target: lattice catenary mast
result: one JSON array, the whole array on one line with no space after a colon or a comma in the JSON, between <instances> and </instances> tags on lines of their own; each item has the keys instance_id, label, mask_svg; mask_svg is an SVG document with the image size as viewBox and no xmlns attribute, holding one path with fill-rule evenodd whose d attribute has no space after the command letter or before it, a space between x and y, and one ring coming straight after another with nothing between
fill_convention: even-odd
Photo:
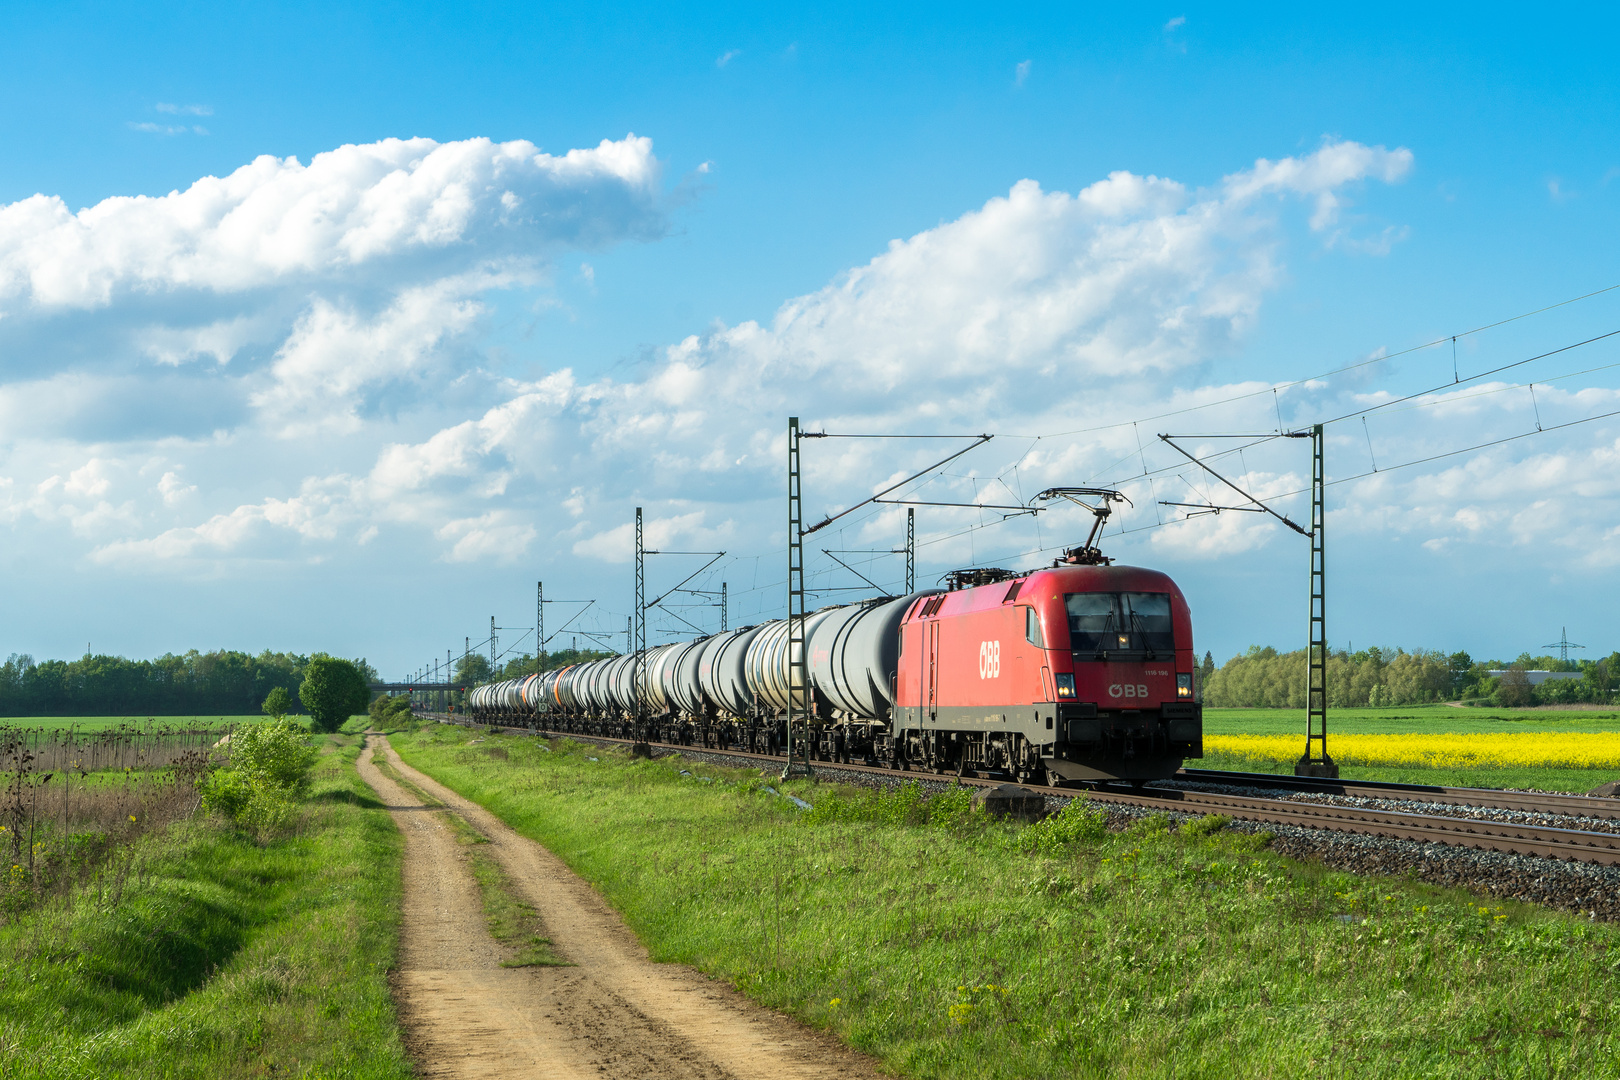
<instances>
[{"instance_id":1,"label":"lattice catenary mast","mask_svg":"<svg viewBox=\"0 0 1620 1080\"><path fill-rule=\"evenodd\" d=\"M784 780L800 775L808 777L813 775L809 762L811 739L805 642L805 597L799 417L790 417L788 428L788 667L787 762L781 775ZM803 752L802 761L795 758L795 732L801 733Z\"/></svg>"}]
</instances>

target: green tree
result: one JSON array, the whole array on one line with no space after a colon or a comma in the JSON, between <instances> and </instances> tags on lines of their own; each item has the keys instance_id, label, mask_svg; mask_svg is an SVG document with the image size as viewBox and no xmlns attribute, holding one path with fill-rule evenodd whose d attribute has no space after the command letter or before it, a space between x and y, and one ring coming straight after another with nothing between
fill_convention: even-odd
<instances>
[{"instance_id":1,"label":"green tree","mask_svg":"<svg viewBox=\"0 0 1620 1080\"><path fill-rule=\"evenodd\" d=\"M374 726L387 727L409 722L415 718L411 708L409 694L384 694L379 696L370 703L369 714Z\"/></svg>"},{"instance_id":2,"label":"green tree","mask_svg":"<svg viewBox=\"0 0 1620 1080\"><path fill-rule=\"evenodd\" d=\"M1451 683L1451 691L1454 696L1461 697L1466 687L1477 681L1474 661L1466 651L1459 651L1450 655L1447 660Z\"/></svg>"},{"instance_id":3,"label":"green tree","mask_svg":"<svg viewBox=\"0 0 1620 1080\"><path fill-rule=\"evenodd\" d=\"M1532 700L1531 686L1524 667L1521 663L1516 662L1503 673L1499 681L1498 700L1503 707L1521 707L1528 706Z\"/></svg>"},{"instance_id":4,"label":"green tree","mask_svg":"<svg viewBox=\"0 0 1620 1080\"><path fill-rule=\"evenodd\" d=\"M489 660L481 654L472 653L466 655L456 666L454 681L457 686L469 688L491 681L492 669Z\"/></svg>"},{"instance_id":5,"label":"green tree","mask_svg":"<svg viewBox=\"0 0 1620 1080\"><path fill-rule=\"evenodd\" d=\"M14 654L0 665L0 716L59 715L168 715L243 714L257 711L268 693L275 685L290 689L300 684L307 657L265 651L256 656L226 649L205 654L192 649L183 655L168 654L153 660L135 660L96 654L69 661L35 662L30 656Z\"/></svg>"},{"instance_id":6,"label":"green tree","mask_svg":"<svg viewBox=\"0 0 1620 1080\"><path fill-rule=\"evenodd\" d=\"M262 706L262 711L267 715L279 720L292 709L292 699L286 688L281 686L275 686L267 695Z\"/></svg>"},{"instance_id":7,"label":"green tree","mask_svg":"<svg viewBox=\"0 0 1620 1080\"><path fill-rule=\"evenodd\" d=\"M1587 669L1586 678L1591 685L1593 695L1592 700L1606 705L1610 699L1610 692L1615 666L1613 658L1605 658L1594 663Z\"/></svg>"},{"instance_id":8,"label":"green tree","mask_svg":"<svg viewBox=\"0 0 1620 1080\"><path fill-rule=\"evenodd\" d=\"M336 731L352 715L366 710L370 691L360 671L349 661L317 653L309 662L298 694L317 731Z\"/></svg>"}]
</instances>

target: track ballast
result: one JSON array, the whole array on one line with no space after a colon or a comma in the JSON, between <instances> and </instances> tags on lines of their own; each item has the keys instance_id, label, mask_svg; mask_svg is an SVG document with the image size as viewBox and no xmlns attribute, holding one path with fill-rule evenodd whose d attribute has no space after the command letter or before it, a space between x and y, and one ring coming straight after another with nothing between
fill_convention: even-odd
<instances>
[{"instance_id":1,"label":"track ballast","mask_svg":"<svg viewBox=\"0 0 1620 1080\"><path fill-rule=\"evenodd\" d=\"M1556 860L1620 866L1620 833L1507 821L1456 814L1423 813L1180 788L1146 787L1127 792L1105 784L1084 789L1093 802L1192 814L1218 814L1234 820L1349 833ZM1544 814L1620 819L1620 799L1459 788L1436 788L1355 781L1296 782L1296 777L1184 769L1176 779L1211 786L1273 787L1292 793L1372 797L1454 805L1461 809L1531 809ZM1008 782L1005 778L903 771L851 763L817 762L817 770L950 782L986 788ZM785 758L757 753L650 742L654 749L756 764L781 764ZM1078 788L1028 785L1024 787L1053 799L1069 799L1080 793ZM634 741L604 736L567 735L573 739L628 747ZM513 732L545 734L541 729L482 724Z\"/></svg>"}]
</instances>

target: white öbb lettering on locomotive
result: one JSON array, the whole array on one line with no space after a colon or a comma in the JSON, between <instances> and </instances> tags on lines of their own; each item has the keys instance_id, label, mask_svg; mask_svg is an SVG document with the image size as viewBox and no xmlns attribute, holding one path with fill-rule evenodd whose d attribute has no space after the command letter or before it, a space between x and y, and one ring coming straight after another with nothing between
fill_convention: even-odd
<instances>
[{"instance_id":1,"label":"white \u00f6bb lettering on locomotive","mask_svg":"<svg viewBox=\"0 0 1620 1080\"><path fill-rule=\"evenodd\" d=\"M1000 670L1000 640L981 642L979 653L979 673L981 679L999 678Z\"/></svg>"},{"instance_id":2,"label":"white \u00f6bb lettering on locomotive","mask_svg":"<svg viewBox=\"0 0 1620 1080\"><path fill-rule=\"evenodd\" d=\"M1144 684L1111 684L1108 688L1109 697L1130 699L1135 698L1148 698L1148 687Z\"/></svg>"}]
</instances>

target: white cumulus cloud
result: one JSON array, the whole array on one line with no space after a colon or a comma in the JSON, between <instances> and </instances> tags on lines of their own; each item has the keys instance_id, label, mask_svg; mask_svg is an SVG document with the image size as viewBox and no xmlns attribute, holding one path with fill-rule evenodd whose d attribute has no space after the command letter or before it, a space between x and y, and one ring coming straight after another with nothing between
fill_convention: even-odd
<instances>
[{"instance_id":1,"label":"white cumulus cloud","mask_svg":"<svg viewBox=\"0 0 1620 1080\"><path fill-rule=\"evenodd\" d=\"M648 139L631 136L559 155L545 154L526 141L497 143L482 138L442 144L423 138L350 145L316 155L307 165L294 158L261 157L222 178L208 177L164 196L116 196L74 213L59 197L39 195L0 207L0 315L31 307L106 307L122 292L153 293L182 289L229 294L293 277L331 277L417 251L464 249L478 260L543 244L591 245L659 232L658 164Z\"/></svg>"},{"instance_id":2,"label":"white cumulus cloud","mask_svg":"<svg viewBox=\"0 0 1620 1080\"><path fill-rule=\"evenodd\" d=\"M655 161L643 139L553 157L524 144L393 142L323 154L308 166L264 158L229 178L241 197L180 200L151 215L168 254L152 263L119 255L90 224L66 223L63 235L84 240L77 256L12 256L9 303L121 307L142 290L191 288L210 259L232 262L203 291L242 290L242 301L160 334L148 318L130 333L140 355L174 372L223 372L236 381L242 418L190 458L165 448L166 474L139 525L93 549L99 563L145 569L266 559L303 560L362 543L371 554L412 536L442 561L506 563L547 553L615 564L629 559L631 511L644 504L652 546L763 549L778 541L777 505L785 414L844 430L1067 432L1257 389L1210 375L1240 348L1284 274L1280 207L1307 200L1313 229L1337 235L1344 190L1398 180L1411 169L1410 152L1333 141L1300 158L1263 159L1206 187L1119 171L1075 192L1049 191L1031 179L940 226L901 239L816 291L785 301L770 319L719 326L666 347L639 369L586 379L564 365L527 381L486 381L502 398L402 440L378 400L446 395L474 372L492 292L543 287L546 269L518 253L537 238L578 247L661 232ZM977 461L929 482L940 501L1018 503L1043 486L1101 477L1130 485L1139 524L1165 495L1111 467L1151 453L1129 427L1030 443L1013 470L987 475ZM818 443L806 461L815 514L850 505L933 450ZM1174 525L1153 542L1179 557L1215 557L1266 543L1248 514L1229 514L1210 529ZM252 484L207 479L210 456L239 461L262 493L225 502ZM252 304L252 291L284 277L311 291L296 303ZM1300 473L1284 461L1255 469L1257 491L1285 491ZM972 535L934 539L930 558L976 558ZM993 511L937 511L929 519L943 526L994 520ZM1066 536L1080 521L1070 510L1042 518L1042 537ZM347 446L345 461L322 468L305 444ZM230 214L253 205L260 236L238 236ZM858 527L887 535L904 514L889 508ZM537 205L578 213L561 224ZM196 224L175 231L182 203ZM327 178L317 197L307 191L315 172ZM1270 399L1251 410L1269 422Z\"/></svg>"}]
</instances>

